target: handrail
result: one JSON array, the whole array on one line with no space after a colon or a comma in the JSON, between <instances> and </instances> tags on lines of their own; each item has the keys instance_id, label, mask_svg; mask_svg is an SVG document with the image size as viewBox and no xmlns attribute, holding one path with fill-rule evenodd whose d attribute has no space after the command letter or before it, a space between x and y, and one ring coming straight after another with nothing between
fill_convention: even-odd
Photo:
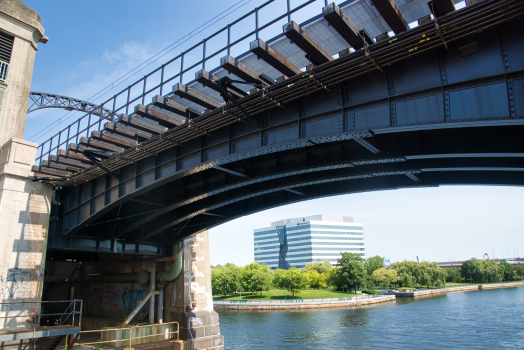
<instances>
[{"instance_id":1,"label":"handrail","mask_svg":"<svg viewBox=\"0 0 524 350\"><path fill-rule=\"evenodd\" d=\"M101 339L103 332L118 331L128 331L126 332L122 332L122 335L128 334L126 338L111 340L104 340L93 342L85 342L79 343L83 346L91 347L90 345L95 345L109 343L126 342L130 345L124 349L128 350L132 350L133 341L137 339L147 338L157 336L162 336L176 334L176 339L172 340L172 342L181 342L179 338L179 323L175 321L175 322L160 323L156 324L146 325L141 325L129 327L121 328L114 328L97 330L81 331L81 334L94 333L101 333ZM172 324L176 324L176 330L174 331L162 332L153 334L137 336L133 336L133 330L136 329L148 327L155 327L160 326L171 325ZM66 344L70 344L69 343L66 339ZM93 348L97 349L95 346ZM73 344L68 345L72 346ZM66 347L67 350L69 347Z\"/></svg>"},{"instance_id":2,"label":"handrail","mask_svg":"<svg viewBox=\"0 0 524 350\"><path fill-rule=\"evenodd\" d=\"M31 339L35 339L36 327L40 326L41 317L60 316L58 324L63 325L72 315L71 326L75 326L81 329L81 324L83 300L77 299L71 300L49 301L34 301L12 302L0 302L0 309L7 315L0 317L2 320L21 318L29 318L32 324L24 323L32 326L27 328L28 331L32 331L33 334ZM65 311L61 313L41 313L42 304L52 304L69 303ZM11 305L15 305L17 309L9 310L5 310L4 306L8 306ZM75 315L78 315L78 326L75 325ZM16 312L17 314L13 316L9 316L9 312ZM77 305L80 304L79 310L77 312ZM62 319L64 315L67 315L66 319ZM4 328L0 327L0 329L7 329L9 328ZM30 339L28 346L31 341ZM30 304L26 306L25 304Z\"/></svg>"},{"instance_id":3,"label":"handrail","mask_svg":"<svg viewBox=\"0 0 524 350\"><path fill-rule=\"evenodd\" d=\"M51 155L55 149L58 156L61 145L68 147L69 143L78 143L79 136L85 134L89 138L89 131L98 128L100 132L104 119L114 122L117 112L129 114L129 106L141 99L141 104L145 104L145 96L159 89L159 95L163 95L163 87L170 82L179 77L182 84L183 74L200 65L205 69L205 62L223 52L230 54L231 48L254 34L258 40L259 32L287 17L289 21L292 14L317 1L315 0L308 0L292 9L288 0L287 3L287 11L259 27L259 11L276 0L269 0L240 17L181 53L147 74L110 98L100 104L100 109L105 109L104 105L112 105L109 115L100 116L97 120L91 122L91 113L87 113L39 145L37 149L37 155L35 162L42 161L44 156ZM232 42L230 40L231 28L236 24L254 14L255 29ZM224 32L227 34L227 45L210 54L206 54L206 42ZM184 67L183 57L199 47L203 48L202 59L188 67ZM165 68L178 59L181 59L180 71L168 79L164 79ZM160 83L147 89L147 79L157 72L161 72ZM131 89L139 85L143 84L142 93L131 99ZM321 13L299 24L303 27L321 18ZM120 96L126 98L127 93L127 98L125 103L119 107L115 106ZM282 38L284 34L280 34L266 41L270 43ZM342 8L357 0L347 0L338 5ZM239 59L248 55L251 51L246 51L235 58ZM215 72L222 67L217 67L209 72ZM196 80L192 80L186 84L192 84ZM76 132L71 128L76 125ZM165 95L170 97L172 91ZM54 146L55 138L59 138Z\"/></svg>"}]
</instances>

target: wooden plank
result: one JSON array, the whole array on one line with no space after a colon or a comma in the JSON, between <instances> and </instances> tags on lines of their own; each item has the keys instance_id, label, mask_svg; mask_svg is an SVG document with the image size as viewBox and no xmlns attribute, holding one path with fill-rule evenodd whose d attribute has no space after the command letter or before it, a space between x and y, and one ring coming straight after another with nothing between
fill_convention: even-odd
<instances>
[{"instance_id":1,"label":"wooden plank","mask_svg":"<svg viewBox=\"0 0 524 350\"><path fill-rule=\"evenodd\" d=\"M52 155L48 158L50 162L58 163L65 166L69 166L77 168L81 168L83 169L88 168L92 165L91 164L87 164L82 162L78 160L67 158L64 156L60 155L57 157L56 155ZM60 150L65 154L66 154L67 150Z\"/></svg>"},{"instance_id":2,"label":"wooden plank","mask_svg":"<svg viewBox=\"0 0 524 350\"><path fill-rule=\"evenodd\" d=\"M126 137L133 139L137 139L141 142L150 139L152 136L152 134L139 130L127 127L122 124L118 123L106 122L104 125L104 130L112 133L118 135Z\"/></svg>"},{"instance_id":3,"label":"wooden plank","mask_svg":"<svg viewBox=\"0 0 524 350\"><path fill-rule=\"evenodd\" d=\"M171 128L175 127L184 123L184 120L167 114L162 112L155 109L149 108L143 105L136 105L135 108L135 113L152 120L157 122L161 125Z\"/></svg>"},{"instance_id":4,"label":"wooden plank","mask_svg":"<svg viewBox=\"0 0 524 350\"><path fill-rule=\"evenodd\" d=\"M94 139L85 137L81 137L80 140L80 144L84 145L89 146L97 150L100 150L113 152L120 153L124 151L124 148L119 147L113 144L112 144Z\"/></svg>"},{"instance_id":5,"label":"wooden plank","mask_svg":"<svg viewBox=\"0 0 524 350\"><path fill-rule=\"evenodd\" d=\"M222 106L222 102L191 88L185 86L184 84L178 83L173 86L173 93L176 95L186 99L203 107L211 110Z\"/></svg>"},{"instance_id":6,"label":"wooden plank","mask_svg":"<svg viewBox=\"0 0 524 350\"><path fill-rule=\"evenodd\" d=\"M332 61L333 59L332 55L313 38L307 31L302 29L296 22L292 21L283 26L284 34L295 44L302 50L306 53L306 56L313 64L318 65Z\"/></svg>"},{"instance_id":7,"label":"wooden plank","mask_svg":"<svg viewBox=\"0 0 524 350\"><path fill-rule=\"evenodd\" d=\"M185 105L172 100L163 96L157 95L152 98L152 104L155 106L176 114L181 116L186 117L188 112L188 107Z\"/></svg>"},{"instance_id":8,"label":"wooden plank","mask_svg":"<svg viewBox=\"0 0 524 350\"><path fill-rule=\"evenodd\" d=\"M91 138L109 143L116 145L123 148L129 148L136 147L137 143L136 141L132 140L122 137L109 133L101 131L93 131L91 134Z\"/></svg>"},{"instance_id":9,"label":"wooden plank","mask_svg":"<svg viewBox=\"0 0 524 350\"><path fill-rule=\"evenodd\" d=\"M263 74L260 74L243 63L237 60L233 57L229 55L221 58L220 62L222 67L232 74L247 82L270 85L274 84L273 80Z\"/></svg>"},{"instance_id":10,"label":"wooden plank","mask_svg":"<svg viewBox=\"0 0 524 350\"><path fill-rule=\"evenodd\" d=\"M38 165L34 165L33 167L32 165L32 171L42 173L47 175L51 175L59 177L69 177L72 173L68 171L64 171L51 168L48 167L43 165L40 168Z\"/></svg>"},{"instance_id":11,"label":"wooden plank","mask_svg":"<svg viewBox=\"0 0 524 350\"><path fill-rule=\"evenodd\" d=\"M323 8L323 14L324 18L337 32L348 44L356 50L358 50L364 47L364 40L360 35L358 29L349 19L336 3L331 3Z\"/></svg>"},{"instance_id":12,"label":"wooden plank","mask_svg":"<svg viewBox=\"0 0 524 350\"><path fill-rule=\"evenodd\" d=\"M217 92L221 93L220 87L219 89L218 84L219 77L203 69L195 73L195 80L207 87ZM227 92L232 95L236 98L239 99L243 97L248 95L247 93L239 89L235 89L227 88Z\"/></svg>"},{"instance_id":13,"label":"wooden plank","mask_svg":"<svg viewBox=\"0 0 524 350\"><path fill-rule=\"evenodd\" d=\"M394 33L397 34L406 31L410 29L403 15L396 5L394 0L374 0L371 2Z\"/></svg>"},{"instance_id":14,"label":"wooden plank","mask_svg":"<svg viewBox=\"0 0 524 350\"><path fill-rule=\"evenodd\" d=\"M430 9L430 10L435 16L440 17L452 12L456 10L453 0L431 0L427 2Z\"/></svg>"},{"instance_id":15,"label":"wooden plank","mask_svg":"<svg viewBox=\"0 0 524 350\"><path fill-rule=\"evenodd\" d=\"M69 165L56 162L49 161L43 160L42 165L47 167L50 168L63 171L74 172L78 172L82 170L82 168L76 167Z\"/></svg>"},{"instance_id":16,"label":"wooden plank","mask_svg":"<svg viewBox=\"0 0 524 350\"><path fill-rule=\"evenodd\" d=\"M293 64L286 58L279 53L261 39L254 40L250 44L250 51L254 53L257 57L263 60L283 74L289 77L302 73L301 69L297 67Z\"/></svg>"},{"instance_id":17,"label":"wooden plank","mask_svg":"<svg viewBox=\"0 0 524 350\"><path fill-rule=\"evenodd\" d=\"M60 157L65 157L82 162L88 164L93 164L93 162L86 157L82 153L84 149L95 150L99 150L93 148L78 144L69 144L68 150L63 153L62 154L62 150L60 150Z\"/></svg>"},{"instance_id":18,"label":"wooden plank","mask_svg":"<svg viewBox=\"0 0 524 350\"><path fill-rule=\"evenodd\" d=\"M137 129L144 131L153 135L157 135L166 131L168 129L158 124L146 121L137 117L131 117L126 114L122 114L119 118L119 123L136 128Z\"/></svg>"}]
</instances>

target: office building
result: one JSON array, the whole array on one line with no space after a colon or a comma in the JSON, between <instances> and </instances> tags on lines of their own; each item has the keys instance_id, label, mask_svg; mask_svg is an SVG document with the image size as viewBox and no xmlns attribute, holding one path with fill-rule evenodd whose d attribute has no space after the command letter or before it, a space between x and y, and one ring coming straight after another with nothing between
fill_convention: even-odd
<instances>
[{"instance_id":1,"label":"office building","mask_svg":"<svg viewBox=\"0 0 524 350\"><path fill-rule=\"evenodd\" d=\"M365 251L363 225L359 223L353 223L353 217L321 214L311 216L287 219L271 223L271 226L254 230L254 262L261 264L266 264L272 269L288 269L292 267L302 268L308 263L328 260L334 267L343 252L356 253L365 258Z\"/></svg>"}]
</instances>

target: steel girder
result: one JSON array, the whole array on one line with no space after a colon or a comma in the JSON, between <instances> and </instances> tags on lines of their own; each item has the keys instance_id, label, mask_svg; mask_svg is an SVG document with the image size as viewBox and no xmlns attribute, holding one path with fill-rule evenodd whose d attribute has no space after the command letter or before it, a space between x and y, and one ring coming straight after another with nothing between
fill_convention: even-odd
<instances>
[{"instance_id":1,"label":"steel girder","mask_svg":"<svg viewBox=\"0 0 524 350\"><path fill-rule=\"evenodd\" d=\"M70 111L75 110L100 116L107 119L111 120L112 111L106 108L102 108L98 105L85 101L70 97L60 95L38 92L30 92L27 114L37 110L47 108L61 108Z\"/></svg>"},{"instance_id":2,"label":"steel girder","mask_svg":"<svg viewBox=\"0 0 524 350\"><path fill-rule=\"evenodd\" d=\"M191 139L155 154L146 153L138 160L120 159L125 165L117 169L119 180L104 176L56 191L60 205L55 205L51 233L56 235L130 244L152 244L167 246L188 235L244 215L272 207L325 196L377 190L458 184L489 184L524 185L524 141L520 136L524 130L524 92L515 88L524 84L524 40L519 34L524 29L522 23L512 22L449 44L449 50L434 49L386 68L384 73L375 72L323 89L313 90L309 96L286 104L284 108L277 108L254 115L262 129L240 121L218 127L211 133Z\"/></svg>"}]
</instances>

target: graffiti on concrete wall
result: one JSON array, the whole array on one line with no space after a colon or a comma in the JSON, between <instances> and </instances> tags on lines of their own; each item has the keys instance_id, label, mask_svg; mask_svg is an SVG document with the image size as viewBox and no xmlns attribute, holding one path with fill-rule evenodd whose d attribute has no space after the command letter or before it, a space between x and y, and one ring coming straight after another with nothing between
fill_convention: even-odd
<instances>
[{"instance_id":1,"label":"graffiti on concrete wall","mask_svg":"<svg viewBox=\"0 0 524 350\"><path fill-rule=\"evenodd\" d=\"M126 287L123 293L122 294L122 298L125 309L130 311L135 309L136 307L142 299L144 299L147 294L147 290L140 290L136 289L130 290Z\"/></svg>"},{"instance_id":2,"label":"graffiti on concrete wall","mask_svg":"<svg viewBox=\"0 0 524 350\"><path fill-rule=\"evenodd\" d=\"M121 293L120 289L117 289L115 285L111 285L109 286L105 286L104 293L104 305L110 305L108 306L118 307L120 304L120 299Z\"/></svg>"},{"instance_id":3,"label":"graffiti on concrete wall","mask_svg":"<svg viewBox=\"0 0 524 350\"><path fill-rule=\"evenodd\" d=\"M0 275L0 297L5 301L20 300L32 298L34 297L34 292L32 283L30 283L33 279L32 275L31 270L23 269L13 269L9 269L6 277Z\"/></svg>"}]
</instances>

